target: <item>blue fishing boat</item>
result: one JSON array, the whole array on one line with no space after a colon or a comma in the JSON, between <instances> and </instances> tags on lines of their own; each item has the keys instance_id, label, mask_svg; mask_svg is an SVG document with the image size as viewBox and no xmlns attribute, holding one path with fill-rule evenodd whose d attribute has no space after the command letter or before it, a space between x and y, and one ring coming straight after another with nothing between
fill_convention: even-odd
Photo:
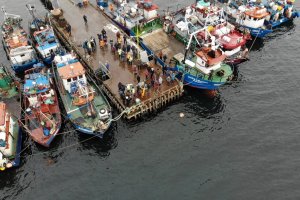
<instances>
[{"instance_id":1,"label":"blue fishing boat","mask_svg":"<svg viewBox=\"0 0 300 200\"><path fill-rule=\"evenodd\" d=\"M61 114L57 95L51 75L49 71L42 67L38 67L40 68L35 68L25 71L25 80L24 87L22 92L23 96L23 102L25 113L25 123L24 127L26 131L35 142L48 148L58 133L61 127Z\"/></svg>"},{"instance_id":2,"label":"blue fishing boat","mask_svg":"<svg viewBox=\"0 0 300 200\"><path fill-rule=\"evenodd\" d=\"M229 65L224 63L226 56L224 52L220 49L214 49L210 47L203 47L194 54L185 58L182 54L176 54L173 58L176 62L175 68L167 68L170 70L179 72L179 76L183 81L185 85L196 88L201 89L214 90L225 84L226 82L231 80L233 76L233 69Z\"/></svg>"},{"instance_id":3,"label":"blue fishing boat","mask_svg":"<svg viewBox=\"0 0 300 200\"><path fill-rule=\"evenodd\" d=\"M83 66L74 55L68 53L64 55L57 55L54 60L53 65L55 76L54 76L59 93L68 117L76 130L89 135L94 135L100 138L103 138L104 134L110 126L112 117L111 108L109 103L100 89L89 74L87 74Z\"/></svg>"},{"instance_id":4,"label":"blue fishing boat","mask_svg":"<svg viewBox=\"0 0 300 200\"><path fill-rule=\"evenodd\" d=\"M229 6L226 6L225 13L227 14L228 18L229 21L242 27L248 31L249 31L252 36L255 37L262 38L269 34L273 32L272 27L272 25L267 25L270 18L270 13L266 10L268 9L257 6L254 6L250 7L246 5L243 5L239 6L234 2L229 2Z\"/></svg>"},{"instance_id":5,"label":"blue fishing boat","mask_svg":"<svg viewBox=\"0 0 300 200\"><path fill-rule=\"evenodd\" d=\"M2 8L4 15L4 21L1 26L2 31L3 35L2 39L3 47L6 53L8 59L10 60L12 68L17 74L23 73L25 70L29 69L38 62L38 58L34 49L30 44L29 38L28 38L27 34L23 28L21 24L22 18L18 15L10 14L6 12L4 8Z\"/></svg>"},{"instance_id":6,"label":"blue fishing boat","mask_svg":"<svg viewBox=\"0 0 300 200\"><path fill-rule=\"evenodd\" d=\"M294 8L294 1L290 0L288 1L284 0L286 1L273 1L269 2L267 1L263 1L261 5L262 6L266 7L268 11L271 15L269 20L266 23L271 25L273 29L274 28L275 28L286 22L291 21L295 18L298 17L300 17L300 13L296 10Z\"/></svg>"},{"instance_id":7,"label":"blue fishing boat","mask_svg":"<svg viewBox=\"0 0 300 200\"><path fill-rule=\"evenodd\" d=\"M52 26L45 21L47 20L44 20L35 16L35 7L31 5L26 5L29 11L33 18L33 19L29 24L29 28L31 37L36 49L38 53L42 59L46 64L51 64L51 63L54 58L56 53L60 50L60 46L59 42L54 33Z\"/></svg>"},{"instance_id":8,"label":"blue fishing boat","mask_svg":"<svg viewBox=\"0 0 300 200\"><path fill-rule=\"evenodd\" d=\"M0 96L1 100L0 105L0 170L2 171L6 169L19 166L20 162L20 157L22 142L22 130L19 125L19 119L21 116L21 106L19 100L20 93L19 93L16 82L14 81L12 76L9 73L7 69L2 66L0 68Z\"/></svg>"}]
</instances>

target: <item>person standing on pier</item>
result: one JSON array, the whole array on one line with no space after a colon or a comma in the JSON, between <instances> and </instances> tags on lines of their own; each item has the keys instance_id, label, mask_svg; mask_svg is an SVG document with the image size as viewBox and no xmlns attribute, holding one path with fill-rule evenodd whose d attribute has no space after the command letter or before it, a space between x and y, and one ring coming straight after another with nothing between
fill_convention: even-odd
<instances>
[{"instance_id":1,"label":"person standing on pier","mask_svg":"<svg viewBox=\"0 0 300 200\"><path fill-rule=\"evenodd\" d=\"M103 39L102 34L97 34L99 43L100 45L100 41Z\"/></svg>"},{"instance_id":2,"label":"person standing on pier","mask_svg":"<svg viewBox=\"0 0 300 200\"><path fill-rule=\"evenodd\" d=\"M124 45L127 45L127 38L125 34L123 35Z\"/></svg>"},{"instance_id":3,"label":"person standing on pier","mask_svg":"<svg viewBox=\"0 0 300 200\"><path fill-rule=\"evenodd\" d=\"M138 74L136 78L138 83L140 83L141 78L140 77Z\"/></svg>"},{"instance_id":4,"label":"person standing on pier","mask_svg":"<svg viewBox=\"0 0 300 200\"><path fill-rule=\"evenodd\" d=\"M107 69L109 72L109 68L110 66L107 60L105 63L106 70Z\"/></svg>"},{"instance_id":5,"label":"person standing on pier","mask_svg":"<svg viewBox=\"0 0 300 200\"><path fill-rule=\"evenodd\" d=\"M167 55L165 53L163 56L163 62L165 63L167 59Z\"/></svg>"},{"instance_id":6,"label":"person standing on pier","mask_svg":"<svg viewBox=\"0 0 300 200\"><path fill-rule=\"evenodd\" d=\"M67 23L66 30L69 35L70 38L71 35L71 26L72 25L68 24Z\"/></svg>"},{"instance_id":7,"label":"person standing on pier","mask_svg":"<svg viewBox=\"0 0 300 200\"><path fill-rule=\"evenodd\" d=\"M103 38L106 38L106 32L104 28L103 28L101 32L103 36Z\"/></svg>"},{"instance_id":8,"label":"person standing on pier","mask_svg":"<svg viewBox=\"0 0 300 200\"><path fill-rule=\"evenodd\" d=\"M87 17L86 15L83 15L83 19L86 25L87 25L88 22Z\"/></svg>"},{"instance_id":9,"label":"person standing on pier","mask_svg":"<svg viewBox=\"0 0 300 200\"><path fill-rule=\"evenodd\" d=\"M114 44L113 43L113 39L110 39L109 41L111 49L112 50Z\"/></svg>"}]
</instances>

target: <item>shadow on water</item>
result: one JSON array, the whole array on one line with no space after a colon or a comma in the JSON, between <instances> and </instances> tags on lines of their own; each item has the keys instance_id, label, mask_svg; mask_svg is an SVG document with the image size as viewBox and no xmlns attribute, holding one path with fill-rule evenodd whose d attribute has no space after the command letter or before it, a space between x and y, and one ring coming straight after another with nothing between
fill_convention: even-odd
<instances>
[{"instance_id":1,"label":"shadow on water","mask_svg":"<svg viewBox=\"0 0 300 200\"><path fill-rule=\"evenodd\" d=\"M252 40L248 41L246 45L250 50L251 51L257 51L261 50L264 46L264 39L260 38L253 38L252 36Z\"/></svg>"},{"instance_id":2,"label":"shadow on water","mask_svg":"<svg viewBox=\"0 0 300 200\"><path fill-rule=\"evenodd\" d=\"M105 134L103 138L101 139L97 137L89 136L85 134L78 134L78 138L80 142L80 151L93 150L93 152L101 157L106 157L110 155L109 151L117 147L118 143L114 133L116 133L115 132L117 128L117 124L113 122L110 128Z\"/></svg>"},{"instance_id":3,"label":"shadow on water","mask_svg":"<svg viewBox=\"0 0 300 200\"><path fill-rule=\"evenodd\" d=\"M277 27L273 31L273 32L264 38L252 38L252 40L248 41L246 45L247 45L248 48L251 48L251 51L257 51L261 50L264 46L265 43L269 41L274 39L279 38L283 35L285 35L285 37L288 37L289 33L295 29L295 25L293 21L289 21Z\"/></svg>"},{"instance_id":4,"label":"shadow on water","mask_svg":"<svg viewBox=\"0 0 300 200\"><path fill-rule=\"evenodd\" d=\"M194 111L199 116L202 118L208 118L213 115L221 113L224 111L224 106L220 93L216 90L211 90L213 91L207 90L199 90L194 88L186 87L185 89L184 96L181 101L181 102L185 104L185 107L189 108L189 109Z\"/></svg>"}]
</instances>

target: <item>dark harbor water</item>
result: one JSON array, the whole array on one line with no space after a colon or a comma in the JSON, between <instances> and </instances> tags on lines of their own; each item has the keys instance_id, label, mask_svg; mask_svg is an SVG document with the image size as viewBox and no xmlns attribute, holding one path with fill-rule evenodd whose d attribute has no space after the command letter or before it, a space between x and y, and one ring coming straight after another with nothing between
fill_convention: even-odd
<instances>
[{"instance_id":1,"label":"dark harbor water","mask_svg":"<svg viewBox=\"0 0 300 200\"><path fill-rule=\"evenodd\" d=\"M300 19L282 27L265 40L256 42L250 55L251 60L239 66L236 80L219 89L215 97L207 93L187 88L183 97L164 109L137 122L118 121L113 126L105 140L90 139L75 132L61 135L56 139L49 151L33 144L27 137L24 143L24 147L31 145L22 155L22 165L18 168L0 173L0 199L150 199L266 199L300 199L300 126L299 122L300 94L300 65ZM33 3L39 8L41 17L46 12L40 1L0 0L1 6L5 5L7 12L23 15L25 27L30 16L25 7L25 3ZM156 1L166 9L168 5L175 9L177 4L186 5L192 1L176 0ZM8 64L2 48L1 49L1 63ZM71 126L66 122L62 131L71 130ZM300 10L300 3L296 2L296 7ZM179 113L184 113L184 117L180 118ZM79 16L79 24L83 20Z\"/></svg>"}]
</instances>

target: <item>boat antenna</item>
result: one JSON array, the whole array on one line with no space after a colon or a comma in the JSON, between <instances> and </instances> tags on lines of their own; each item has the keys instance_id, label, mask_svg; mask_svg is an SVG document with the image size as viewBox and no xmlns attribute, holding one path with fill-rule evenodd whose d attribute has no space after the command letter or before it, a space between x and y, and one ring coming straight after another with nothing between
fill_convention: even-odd
<instances>
[{"instance_id":1,"label":"boat antenna","mask_svg":"<svg viewBox=\"0 0 300 200\"><path fill-rule=\"evenodd\" d=\"M30 14L32 15L33 19L35 19L36 18L34 13L35 9L35 6L30 4L26 4L26 6Z\"/></svg>"}]
</instances>

